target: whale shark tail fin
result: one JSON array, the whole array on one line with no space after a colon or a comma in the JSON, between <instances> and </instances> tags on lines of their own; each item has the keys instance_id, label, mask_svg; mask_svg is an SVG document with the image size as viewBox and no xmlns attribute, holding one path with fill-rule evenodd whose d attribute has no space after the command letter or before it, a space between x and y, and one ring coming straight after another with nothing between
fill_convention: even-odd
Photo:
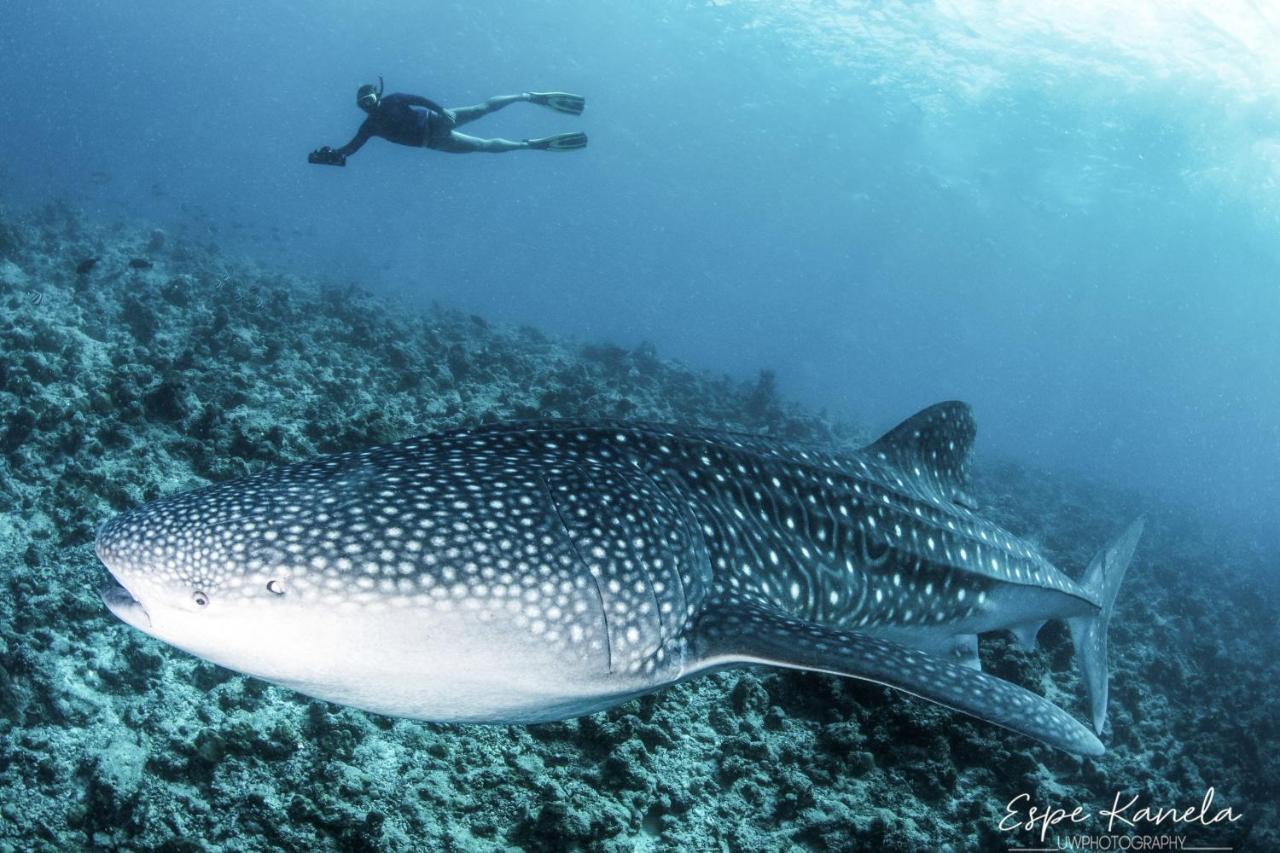
<instances>
[{"instance_id":1,"label":"whale shark tail fin","mask_svg":"<svg viewBox=\"0 0 1280 853\"><path fill-rule=\"evenodd\" d=\"M1116 539L1095 556L1080 581L1081 586L1099 600L1100 611L1092 616L1075 617L1068 620L1081 674L1089 695L1094 732L1101 734L1105 722L1108 696L1107 634L1116 596L1144 527L1144 518L1138 518Z\"/></svg>"},{"instance_id":2,"label":"whale shark tail fin","mask_svg":"<svg viewBox=\"0 0 1280 853\"><path fill-rule=\"evenodd\" d=\"M686 677L706 670L744 664L762 664L829 673L879 683L986 720L1076 754L1101 755L1104 746L1084 724L1039 695L965 665L861 633L797 619L780 610L730 597L708 602L696 623L694 637L695 664L684 673Z\"/></svg>"}]
</instances>

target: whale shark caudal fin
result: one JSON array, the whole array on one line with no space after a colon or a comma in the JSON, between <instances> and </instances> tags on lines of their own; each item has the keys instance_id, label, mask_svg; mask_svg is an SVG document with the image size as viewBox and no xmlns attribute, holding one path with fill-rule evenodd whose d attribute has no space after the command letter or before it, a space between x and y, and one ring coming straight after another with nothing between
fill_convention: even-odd
<instances>
[{"instance_id":1,"label":"whale shark caudal fin","mask_svg":"<svg viewBox=\"0 0 1280 853\"><path fill-rule=\"evenodd\" d=\"M1095 556L1079 582L1086 591L1098 598L1101 610L1095 615L1072 618L1068 621L1082 678L1088 691L1094 730L1101 735L1105 721L1108 695L1107 635L1116 596L1144 527L1144 518L1138 518L1113 542Z\"/></svg>"},{"instance_id":2,"label":"whale shark caudal fin","mask_svg":"<svg viewBox=\"0 0 1280 853\"><path fill-rule=\"evenodd\" d=\"M696 622L695 649L698 670L753 663L816 671L866 680L892 687L986 720L1076 754L1099 755L1104 751L1102 744L1086 726L1041 696L972 668L868 635L800 620L774 609L727 598L709 604Z\"/></svg>"}]
</instances>

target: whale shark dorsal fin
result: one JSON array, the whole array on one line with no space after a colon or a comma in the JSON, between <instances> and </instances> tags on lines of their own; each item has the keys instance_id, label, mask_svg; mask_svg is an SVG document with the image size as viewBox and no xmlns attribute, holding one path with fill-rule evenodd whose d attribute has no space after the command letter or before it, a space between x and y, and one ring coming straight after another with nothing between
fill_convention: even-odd
<instances>
[{"instance_id":1,"label":"whale shark dorsal fin","mask_svg":"<svg viewBox=\"0 0 1280 853\"><path fill-rule=\"evenodd\" d=\"M862 454L891 465L958 504L972 508L977 506L968 493L968 484L972 444L976 433L976 424L968 403L949 401L933 405L913 415L863 449Z\"/></svg>"},{"instance_id":2,"label":"whale shark dorsal fin","mask_svg":"<svg viewBox=\"0 0 1280 853\"><path fill-rule=\"evenodd\" d=\"M726 596L707 604L694 626L693 647L695 664L685 676L708 669L752 663L815 671L876 682L983 719L1075 754L1098 755L1104 752L1101 742L1085 725L1043 697L967 665L866 634L798 619L773 607Z\"/></svg>"}]
</instances>

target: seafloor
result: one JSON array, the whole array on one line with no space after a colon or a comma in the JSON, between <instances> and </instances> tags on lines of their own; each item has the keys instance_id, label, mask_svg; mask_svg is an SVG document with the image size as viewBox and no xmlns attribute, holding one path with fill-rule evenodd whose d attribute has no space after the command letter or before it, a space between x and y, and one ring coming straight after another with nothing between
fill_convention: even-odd
<instances>
[{"instance_id":1,"label":"seafloor","mask_svg":"<svg viewBox=\"0 0 1280 853\"><path fill-rule=\"evenodd\" d=\"M388 719L304 698L177 652L114 620L97 597L105 576L90 547L98 523L143 500L284 461L489 419L563 415L609 415L750 429L804 441L853 446L862 435L778 402L769 376L745 385L691 371L646 349L581 345L443 310L421 313L396 309L351 286L319 285L224 257L215 249L125 225L100 226L58 205L36 213L0 215L0 724L0 846L3 850L106 848L184 850L462 849L923 850L1003 849L1034 837L997 829L1007 801L1024 791L1042 805L1102 808L1119 792L1156 806L1197 805L1209 787L1242 818L1232 824L1150 829L1236 849L1280 850L1280 676L1274 556L1142 498L1008 464L980 464L976 491L985 509L1074 573L1134 515L1150 518L1111 630L1112 695L1104 758L1082 761L1001 729L872 685L823 676L772 671L720 673L581 720L525 727L461 727ZM1084 714L1066 629L1051 625L1034 654L1016 650L1001 637L984 639L984 666ZM77 275L77 261L100 257L95 269Z\"/></svg>"}]
</instances>

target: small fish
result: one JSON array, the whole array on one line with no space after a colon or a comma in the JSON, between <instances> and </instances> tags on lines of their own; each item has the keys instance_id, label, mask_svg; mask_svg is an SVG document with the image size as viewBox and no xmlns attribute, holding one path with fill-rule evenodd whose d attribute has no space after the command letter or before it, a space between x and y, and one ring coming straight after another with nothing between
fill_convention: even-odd
<instances>
[{"instance_id":1,"label":"small fish","mask_svg":"<svg viewBox=\"0 0 1280 853\"><path fill-rule=\"evenodd\" d=\"M30 290L26 292L28 303L36 307L42 305L45 297L43 291Z\"/></svg>"},{"instance_id":2,"label":"small fish","mask_svg":"<svg viewBox=\"0 0 1280 853\"><path fill-rule=\"evenodd\" d=\"M923 410L860 451L841 456L754 436L640 423L581 421L501 424L419 438L269 469L253 476L157 500L108 522L98 532L95 551L117 581L101 593L108 608L126 623L193 654L317 697L386 714L438 721L528 723L589 714L704 672L758 663L875 681L978 717L1076 754L1099 755L1107 700L1107 630L1115 598L1141 531L1140 520L1101 550L1077 581L1052 566L1036 547L976 512L966 490L974 423L968 406L952 401ZM980 671L977 634L1004 629L1029 644L1047 618L1068 622L1091 704L1092 729L1036 693Z\"/></svg>"},{"instance_id":3,"label":"small fish","mask_svg":"<svg viewBox=\"0 0 1280 853\"><path fill-rule=\"evenodd\" d=\"M139 270L145 270L153 268L154 264L149 260L145 258L134 258L129 261L129 267Z\"/></svg>"},{"instance_id":4,"label":"small fish","mask_svg":"<svg viewBox=\"0 0 1280 853\"><path fill-rule=\"evenodd\" d=\"M75 269L76 276L84 276L91 272L96 266L101 258L95 256L83 260L78 263Z\"/></svg>"},{"instance_id":5,"label":"small fish","mask_svg":"<svg viewBox=\"0 0 1280 853\"><path fill-rule=\"evenodd\" d=\"M237 301L242 305L246 306L251 312L256 313L261 311L266 306L266 298L261 292L256 291L242 293L239 297Z\"/></svg>"}]
</instances>

